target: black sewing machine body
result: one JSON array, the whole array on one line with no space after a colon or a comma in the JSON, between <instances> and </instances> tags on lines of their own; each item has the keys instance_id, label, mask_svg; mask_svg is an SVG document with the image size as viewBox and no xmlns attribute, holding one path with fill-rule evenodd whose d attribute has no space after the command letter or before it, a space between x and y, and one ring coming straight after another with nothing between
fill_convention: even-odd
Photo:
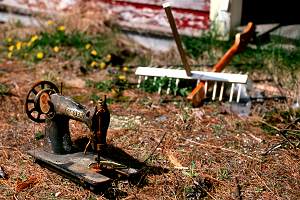
<instances>
[{"instance_id":1,"label":"black sewing machine body","mask_svg":"<svg viewBox=\"0 0 300 200\"><path fill-rule=\"evenodd\" d=\"M94 108L88 108L59 93L57 86L51 82L47 81L40 81L32 87L27 96L25 104L25 111L28 117L32 120L39 123L46 123L45 128L45 138L50 147L50 151L43 149L37 149L29 151L29 154L33 156L38 163L59 173L94 190L105 183L110 183L112 179L101 173L105 170L103 163L113 163L112 169L118 168L118 172L127 175L137 173L137 170L125 166L115 161L103 156L108 156L102 153L107 150L106 138L110 120L110 113L106 104L106 98L100 100ZM82 122L88 126L92 133L92 135L87 146L92 144L92 152L77 151L74 147L70 133L69 124L70 119Z\"/></svg>"},{"instance_id":2,"label":"black sewing machine body","mask_svg":"<svg viewBox=\"0 0 300 200\"><path fill-rule=\"evenodd\" d=\"M100 103L99 108L99 111L97 107L89 109L75 102L71 99L67 97L55 93L50 95L52 105L55 112L55 116L49 120L46 120L47 125L45 130L48 137L51 143L52 151L57 154L63 154L72 152L72 142L70 137L69 124L69 120L71 119L85 123L93 133L94 137L92 141L93 145L95 151L100 151L100 149L97 150L97 145L100 146L106 145L106 137L107 131L109 124L110 118L110 114L107 108L105 101Z\"/></svg>"}]
</instances>

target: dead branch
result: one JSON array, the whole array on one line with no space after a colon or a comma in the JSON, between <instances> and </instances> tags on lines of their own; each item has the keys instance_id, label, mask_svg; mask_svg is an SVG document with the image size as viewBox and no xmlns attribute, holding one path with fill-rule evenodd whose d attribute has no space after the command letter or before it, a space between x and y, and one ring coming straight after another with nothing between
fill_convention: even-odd
<instances>
[{"instance_id":1,"label":"dead branch","mask_svg":"<svg viewBox=\"0 0 300 200\"><path fill-rule=\"evenodd\" d=\"M296 145L291 142L287 137L285 134L287 131L284 131L287 129L293 124L297 121L295 119L294 122L289 124L288 126L287 124L287 127L283 129L280 129L262 120L259 120L260 122L266 125L271 128L272 128L278 132L287 142L295 148L296 148ZM299 120L299 119L300 118L296 119Z\"/></svg>"},{"instance_id":2,"label":"dead branch","mask_svg":"<svg viewBox=\"0 0 300 200\"><path fill-rule=\"evenodd\" d=\"M237 178L238 177L235 177L235 181L236 189L234 194L236 199L238 200L242 200L241 191L241 185L240 187L239 182Z\"/></svg>"}]
</instances>

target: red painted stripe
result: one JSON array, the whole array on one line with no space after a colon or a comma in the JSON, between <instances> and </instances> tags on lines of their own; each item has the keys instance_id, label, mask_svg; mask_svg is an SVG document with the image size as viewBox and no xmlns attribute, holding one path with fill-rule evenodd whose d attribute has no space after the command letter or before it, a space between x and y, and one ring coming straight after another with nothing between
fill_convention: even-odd
<instances>
[{"instance_id":1,"label":"red painted stripe","mask_svg":"<svg viewBox=\"0 0 300 200\"><path fill-rule=\"evenodd\" d=\"M210 7L210 0L196 0L198 1L191 0L188 0L184 1L178 1L171 7L184 8L194 10L196 10L209 11ZM130 2L144 4L149 5L153 5L162 6L163 3L167 1L164 0L117 0L115 1L126 2Z\"/></svg>"},{"instance_id":2,"label":"red painted stripe","mask_svg":"<svg viewBox=\"0 0 300 200\"><path fill-rule=\"evenodd\" d=\"M114 5L128 6L132 6L138 8L138 9L149 8L155 10L161 10L162 8L162 6L151 4L140 3L134 2L130 2L114 0L100 0L100 1L108 3ZM193 14L198 16L202 16L209 15L209 11L198 10L182 8L173 7L172 9L177 12L184 13L188 13Z\"/></svg>"},{"instance_id":3,"label":"red painted stripe","mask_svg":"<svg viewBox=\"0 0 300 200\"><path fill-rule=\"evenodd\" d=\"M177 18L175 17L176 22L178 29L183 29L190 28L196 30L203 30L208 29L210 25L209 16L209 12L205 11L198 10L194 10L182 8L174 8L173 6L173 10L175 14L176 13L183 15L189 15L191 16L189 17ZM146 18L150 18L147 15L143 16L143 9L149 9L153 11L153 13L159 13L157 14L164 12L163 7L158 5L141 3L132 2L116 0L99 0L113 7L124 8L126 11L126 7L133 7L135 11L132 12L133 15L136 15L137 20L139 17ZM151 22L150 21L149 25L156 25ZM119 14L119 11L118 13L115 14ZM161 25L156 24L159 26ZM120 13L122 12L121 10ZM193 16L192 18L191 15Z\"/></svg>"}]
</instances>

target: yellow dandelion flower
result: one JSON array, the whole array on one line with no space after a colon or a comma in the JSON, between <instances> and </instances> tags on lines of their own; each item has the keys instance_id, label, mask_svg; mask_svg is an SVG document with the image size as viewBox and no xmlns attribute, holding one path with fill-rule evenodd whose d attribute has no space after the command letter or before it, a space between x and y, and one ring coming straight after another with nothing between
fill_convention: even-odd
<instances>
[{"instance_id":1,"label":"yellow dandelion flower","mask_svg":"<svg viewBox=\"0 0 300 200\"><path fill-rule=\"evenodd\" d=\"M37 59L42 59L44 57L44 53L42 52L38 52L36 55Z\"/></svg>"},{"instance_id":2,"label":"yellow dandelion flower","mask_svg":"<svg viewBox=\"0 0 300 200\"><path fill-rule=\"evenodd\" d=\"M107 54L109 55L106 55L105 60L106 62L110 62L111 60L111 54Z\"/></svg>"},{"instance_id":3,"label":"yellow dandelion flower","mask_svg":"<svg viewBox=\"0 0 300 200\"><path fill-rule=\"evenodd\" d=\"M85 45L85 49L87 49L87 50L91 48L91 43L90 45L89 43Z\"/></svg>"},{"instance_id":4,"label":"yellow dandelion flower","mask_svg":"<svg viewBox=\"0 0 300 200\"><path fill-rule=\"evenodd\" d=\"M47 25L53 25L54 23L54 21L52 20L48 20L47 23Z\"/></svg>"},{"instance_id":5,"label":"yellow dandelion flower","mask_svg":"<svg viewBox=\"0 0 300 200\"><path fill-rule=\"evenodd\" d=\"M101 68L99 69L104 69L106 67L106 63L105 62L101 62L99 66Z\"/></svg>"},{"instance_id":6,"label":"yellow dandelion flower","mask_svg":"<svg viewBox=\"0 0 300 200\"><path fill-rule=\"evenodd\" d=\"M126 80L126 76L124 75L120 75L118 76L119 80Z\"/></svg>"},{"instance_id":7,"label":"yellow dandelion flower","mask_svg":"<svg viewBox=\"0 0 300 200\"><path fill-rule=\"evenodd\" d=\"M14 49L14 45L10 45L12 46L9 46L8 50L11 51L15 50Z\"/></svg>"},{"instance_id":8,"label":"yellow dandelion flower","mask_svg":"<svg viewBox=\"0 0 300 200\"><path fill-rule=\"evenodd\" d=\"M96 61L92 61L90 65L92 67L96 67L97 66L97 62Z\"/></svg>"},{"instance_id":9,"label":"yellow dandelion flower","mask_svg":"<svg viewBox=\"0 0 300 200\"><path fill-rule=\"evenodd\" d=\"M57 30L60 31L65 31L65 26L58 26Z\"/></svg>"},{"instance_id":10,"label":"yellow dandelion flower","mask_svg":"<svg viewBox=\"0 0 300 200\"><path fill-rule=\"evenodd\" d=\"M91 53L91 55L96 56L97 55L97 51L96 50L92 50Z\"/></svg>"},{"instance_id":11,"label":"yellow dandelion flower","mask_svg":"<svg viewBox=\"0 0 300 200\"><path fill-rule=\"evenodd\" d=\"M36 35L34 35L33 37L32 35L30 42L32 43L39 39L40 38Z\"/></svg>"},{"instance_id":12,"label":"yellow dandelion flower","mask_svg":"<svg viewBox=\"0 0 300 200\"><path fill-rule=\"evenodd\" d=\"M12 56L12 52L9 52L7 55L8 58L11 58Z\"/></svg>"},{"instance_id":13,"label":"yellow dandelion flower","mask_svg":"<svg viewBox=\"0 0 300 200\"><path fill-rule=\"evenodd\" d=\"M127 66L123 66L122 70L125 72L128 72L129 68Z\"/></svg>"},{"instance_id":14,"label":"yellow dandelion flower","mask_svg":"<svg viewBox=\"0 0 300 200\"><path fill-rule=\"evenodd\" d=\"M116 89L112 88L111 91L112 96L116 97L116 95L117 97L119 93L118 92Z\"/></svg>"},{"instance_id":15,"label":"yellow dandelion flower","mask_svg":"<svg viewBox=\"0 0 300 200\"><path fill-rule=\"evenodd\" d=\"M59 47L55 46L53 49L53 51L57 53L57 51L58 53L60 49L59 48Z\"/></svg>"},{"instance_id":16,"label":"yellow dandelion flower","mask_svg":"<svg viewBox=\"0 0 300 200\"><path fill-rule=\"evenodd\" d=\"M27 47L29 47L33 44L32 43L31 41L27 43Z\"/></svg>"},{"instance_id":17,"label":"yellow dandelion flower","mask_svg":"<svg viewBox=\"0 0 300 200\"><path fill-rule=\"evenodd\" d=\"M22 46L22 42L17 42L16 45L16 49L19 50L20 50Z\"/></svg>"},{"instance_id":18,"label":"yellow dandelion flower","mask_svg":"<svg viewBox=\"0 0 300 200\"><path fill-rule=\"evenodd\" d=\"M13 42L12 41L12 38L8 38L5 40L9 43Z\"/></svg>"}]
</instances>

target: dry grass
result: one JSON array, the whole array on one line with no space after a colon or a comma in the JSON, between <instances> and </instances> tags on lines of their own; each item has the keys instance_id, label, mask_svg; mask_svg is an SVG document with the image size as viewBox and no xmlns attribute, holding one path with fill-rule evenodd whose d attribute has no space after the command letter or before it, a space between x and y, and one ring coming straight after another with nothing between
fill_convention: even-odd
<instances>
[{"instance_id":1,"label":"dry grass","mask_svg":"<svg viewBox=\"0 0 300 200\"><path fill-rule=\"evenodd\" d=\"M265 112L275 108L282 110L287 109L287 104L270 102L262 105L253 105L252 115L246 118L240 117L228 110L228 105L223 103L210 103L200 108L191 108L183 97L160 96L156 94L149 94L133 88L126 89L123 93L125 100L113 101L108 105L113 117L108 133L108 143L118 148L144 164L140 175L133 180L127 181L116 180L113 185L107 191L96 194L36 164L26 151L42 146L42 141L34 139L37 132L43 132L44 124L37 124L29 120L22 109L26 95L30 88L36 80L49 79L58 83L62 82L66 83L63 91L64 95L74 97L82 96L81 103L87 106L95 106L90 100L91 93L95 93L100 96L104 94L94 88L83 86L79 87L67 84L69 80L85 80L102 81L110 78L106 71L94 71L85 75L81 74L76 64L56 59L49 59L34 65L27 66L23 62L9 61L2 59L0 65L0 83L4 83L9 86L11 95L0 96L0 165L7 175L7 179L0 179L0 199L180 199L299 199L300 193L300 170L299 149L290 147L287 143L265 154L271 147L286 140L279 134L268 134L260 128L262 117ZM105 30L103 21L91 20L95 16L90 13L90 7L95 8L94 3L83 4L84 9L75 9L65 20L68 26L90 31L94 33ZM176 54L173 50L165 55L151 55L143 49L143 54L154 64L164 64L170 60L175 61ZM73 121L71 125L73 139L80 137L88 132L87 127ZM77 15L88 18L80 23L74 19ZM129 46L124 38L118 46ZM103 13L100 8L96 15L103 18ZM108 97L113 99L113 92L107 92ZM131 73L129 79L135 81L135 76ZM142 48L133 46L134 52ZM284 127L282 121L277 127ZM63 67L67 65L76 67Z\"/></svg>"},{"instance_id":2,"label":"dry grass","mask_svg":"<svg viewBox=\"0 0 300 200\"><path fill-rule=\"evenodd\" d=\"M169 103L160 103L159 99L168 97L160 97L154 94L147 94L135 89L126 91L124 94L130 95L131 101L115 103L109 105L112 115L122 121L123 117L134 120L138 119L138 122L127 126L110 127L108 137L109 143L123 150L133 157L141 161L145 161L149 167L144 167L142 175L134 182L129 182L116 181L114 186L106 192L99 194L95 194L46 169L34 163L26 151L35 148L41 144L35 140L35 133L43 130L43 124L36 124L28 120L23 111L23 106L25 95L34 81L43 78L43 66L29 70L21 64L14 63L13 68L5 62L1 67L13 69L0 76L0 82L6 82L17 95L1 97L0 122L1 135L0 154L1 160L0 164L8 175L8 179L1 181L1 198L30 199L99 199L103 198L130 199L193 199L205 197L207 199L231 199L236 198L238 185L241 189L241 195L243 199L297 199L299 195L300 166L298 149L293 149L289 147L276 149L266 156L261 155L273 145L284 140L281 136L266 135L255 123L261 118L254 115L248 118L241 118L231 113L224 112L224 104L212 104L196 109L191 109L180 97ZM78 92L88 96L94 88L75 88L69 87L63 90L66 95L72 95ZM86 128L75 121L72 130L77 133L72 137L86 132ZM73 75L72 71L58 74L58 81ZM93 75L87 75L81 79L91 79ZM150 102L146 103L141 100L147 97ZM92 105L87 100L84 105ZM154 168L149 166L158 166Z\"/></svg>"}]
</instances>

